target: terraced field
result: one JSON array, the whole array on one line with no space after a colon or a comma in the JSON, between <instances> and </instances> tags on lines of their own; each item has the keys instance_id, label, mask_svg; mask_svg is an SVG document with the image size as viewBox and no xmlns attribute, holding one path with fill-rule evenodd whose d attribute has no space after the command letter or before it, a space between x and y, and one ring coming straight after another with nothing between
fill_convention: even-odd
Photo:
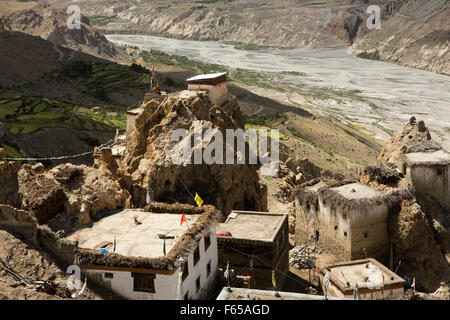
<instances>
[{"instance_id":1,"label":"terraced field","mask_svg":"<svg viewBox=\"0 0 450 320\"><path fill-rule=\"evenodd\" d=\"M17 94L8 93L6 94L0 94L0 119L1 129L7 134L0 139L0 143L5 148L8 155L15 157L20 154L15 147L11 145L9 141L15 140L4 138L13 135L26 135L34 133L44 128L68 128L78 130L85 130L112 136L115 132L116 128L126 128L126 117L125 112L113 110L103 109L100 111L93 111L92 109L57 100L34 96L20 96Z\"/></svg>"}]
</instances>

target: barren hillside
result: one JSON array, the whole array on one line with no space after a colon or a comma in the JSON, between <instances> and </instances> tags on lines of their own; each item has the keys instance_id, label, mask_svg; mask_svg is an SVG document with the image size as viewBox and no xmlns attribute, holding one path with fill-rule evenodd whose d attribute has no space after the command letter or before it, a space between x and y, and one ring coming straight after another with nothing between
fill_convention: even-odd
<instances>
[{"instance_id":1,"label":"barren hillside","mask_svg":"<svg viewBox=\"0 0 450 320\"><path fill-rule=\"evenodd\" d=\"M70 15L63 9L59 9L43 4L33 2L17 3L7 1L0 3L0 16L10 30L18 31L41 37L49 41L58 46L69 48L103 58L119 61L126 61L127 57L123 52L110 42L94 28L90 24L89 19L81 15L81 29L71 29L67 28L67 21Z\"/></svg>"},{"instance_id":2,"label":"barren hillside","mask_svg":"<svg viewBox=\"0 0 450 320\"><path fill-rule=\"evenodd\" d=\"M202 1L181 0L169 1L133 1L121 2L106 0L83 0L79 2L83 13L89 17L92 24L108 33L141 33L182 39L201 40L220 40L249 43L268 46L313 48L342 46L350 44L355 32L365 15L366 1L335 0L331 1L292 0L272 1L268 2L260 0ZM52 3L67 7L71 1L63 0L57 0ZM356 9L348 11L351 7Z\"/></svg>"},{"instance_id":3,"label":"barren hillside","mask_svg":"<svg viewBox=\"0 0 450 320\"><path fill-rule=\"evenodd\" d=\"M450 32L450 0L433 0L429 1L413 0L402 0L393 2L397 5L383 7L384 12L381 29L372 30L355 42L347 53L365 57L364 56L395 63L405 66L423 69L440 73L450 75L450 52L449 48Z\"/></svg>"}]
</instances>

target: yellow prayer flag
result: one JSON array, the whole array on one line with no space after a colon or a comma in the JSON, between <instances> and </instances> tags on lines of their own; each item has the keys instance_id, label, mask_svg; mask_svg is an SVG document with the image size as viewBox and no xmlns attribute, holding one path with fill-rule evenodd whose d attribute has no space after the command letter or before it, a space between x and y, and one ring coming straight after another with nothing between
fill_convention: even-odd
<instances>
[{"instance_id":1,"label":"yellow prayer flag","mask_svg":"<svg viewBox=\"0 0 450 320\"><path fill-rule=\"evenodd\" d=\"M196 192L195 197L194 199L198 206L201 207L203 203L203 200Z\"/></svg>"},{"instance_id":2,"label":"yellow prayer flag","mask_svg":"<svg viewBox=\"0 0 450 320\"><path fill-rule=\"evenodd\" d=\"M272 274L272 283L274 288L276 288L276 282L275 273L273 269Z\"/></svg>"}]
</instances>

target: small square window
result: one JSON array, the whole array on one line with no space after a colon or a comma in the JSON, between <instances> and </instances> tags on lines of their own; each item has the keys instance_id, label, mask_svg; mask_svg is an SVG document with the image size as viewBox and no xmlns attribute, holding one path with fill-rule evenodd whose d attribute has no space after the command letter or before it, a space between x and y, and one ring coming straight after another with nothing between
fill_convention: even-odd
<instances>
[{"instance_id":1,"label":"small square window","mask_svg":"<svg viewBox=\"0 0 450 320\"><path fill-rule=\"evenodd\" d=\"M146 292L155 293L155 289L154 282L155 274L148 274L132 273L133 281L133 291L141 291Z\"/></svg>"},{"instance_id":2,"label":"small square window","mask_svg":"<svg viewBox=\"0 0 450 320\"><path fill-rule=\"evenodd\" d=\"M334 227L335 232L338 228L338 226L336 224Z\"/></svg>"},{"instance_id":3,"label":"small square window","mask_svg":"<svg viewBox=\"0 0 450 320\"><path fill-rule=\"evenodd\" d=\"M347 237L347 233L348 232L344 231L344 237Z\"/></svg>"},{"instance_id":4,"label":"small square window","mask_svg":"<svg viewBox=\"0 0 450 320\"><path fill-rule=\"evenodd\" d=\"M200 276L199 276L196 281L196 293L200 290L201 286L200 285Z\"/></svg>"},{"instance_id":5,"label":"small square window","mask_svg":"<svg viewBox=\"0 0 450 320\"><path fill-rule=\"evenodd\" d=\"M194 252L194 267L197 264L200 259L200 249L201 248L197 247Z\"/></svg>"},{"instance_id":6,"label":"small square window","mask_svg":"<svg viewBox=\"0 0 450 320\"><path fill-rule=\"evenodd\" d=\"M364 232L364 238L368 238L368 232Z\"/></svg>"},{"instance_id":7,"label":"small square window","mask_svg":"<svg viewBox=\"0 0 450 320\"><path fill-rule=\"evenodd\" d=\"M104 274L104 278L111 279L113 278L113 273L109 273L107 272L105 273Z\"/></svg>"}]
</instances>

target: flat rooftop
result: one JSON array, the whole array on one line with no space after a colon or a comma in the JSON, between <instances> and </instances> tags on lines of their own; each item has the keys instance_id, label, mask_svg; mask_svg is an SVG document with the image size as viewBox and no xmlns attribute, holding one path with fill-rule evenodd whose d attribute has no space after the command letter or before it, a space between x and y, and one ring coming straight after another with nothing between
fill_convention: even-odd
<instances>
[{"instance_id":1,"label":"flat rooftop","mask_svg":"<svg viewBox=\"0 0 450 320\"><path fill-rule=\"evenodd\" d=\"M224 287L221 292L217 298L217 300L326 300L324 296L318 295L314 295L298 293L290 292L278 292L279 297L275 296L275 291L243 288L236 288L232 287L230 292L228 292L227 287ZM335 297L328 297L327 300L351 300L347 299Z\"/></svg>"},{"instance_id":2,"label":"flat rooftop","mask_svg":"<svg viewBox=\"0 0 450 320\"><path fill-rule=\"evenodd\" d=\"M324 267L324 272L330 272L330 280L334 282L343 291L349 291L353 290L356 282L359 288L371 288L390 285L397 284L402 284L406 281L376 260L371 258L368 259L363 259L328 265Z\"/></svg>"},{"instance_id":3,"label":"flat rooftop","mask_svg":"<svg viewBox=\"0 0 450 320\"><path fill-rule=\"evenodd\" d=\"M405 159L408 164L439 164L446 165L450 164L450 153L444 150L437 150L439 151L431 152L419 152L409 153L404 155Z\"/></svg>"},{"instance_id":4,"label":"flat rooftop","mask_svg":"<svg viewBox=\"0 0 450 320\"><path fill-rule=\"evenodd\" d=\"M67 239L79 241L78 247L83 248L94 249L109 242L113 243L116 236L116 253L120 255L126 256L150 258L154 258L163 256L163 239L158 238L158 234L164 234L170 236L174 236L174 239L166 239L166 253L168 253L182 235L187 231L187 226L185 222L181 227L180 222L182 214L172 213L159 213L145 212L141 210L131 209L125 209L117 213L107 216L96 222L90 227L82 227L67 237ZM190 226L193 225L201 214L186 214L187 221ZM111 244L106 247L107 250L112 251L113 246ZM142 224L135 223L135 216L137 221Z\"/></svg>"},{"instance_id":5,"label":"flat rooftop","mask_svg":"<svg viewBox=\"0 0 450 320\"><path fill-rule=\"evenodd\" d=\"M348 199L353 199L372 198L377 197L383 194L382 192L370 186L360 183L350 183L352 184L343 185L338 187L330 188L330 189L340 194Z\"/></svg>"},{"instance_id":6,"label":"flat rooftop","mask_svg":"<svg viewBox=\"0 0 450 320\"><path fill-rule=\"evenodd\" d=\"M220 78L226 76L226 72L221 72L223 73L218 73L206 74L198 75L187 79L186 81L189 82L198 82L203 80L207 81Z\"/></svg>"},{"instance_id":7,"label":"flat rooftop","mask_svg":"<svg viewBox=\"0 0 450 320\"><path fill-rule=\"evenodd\" d=\"M280 213L244 211L232 211L225 222L218 224L217 231L229 231L233 238L266 241L272 241L288 215Z\"/></svg>"}]
</instances>

